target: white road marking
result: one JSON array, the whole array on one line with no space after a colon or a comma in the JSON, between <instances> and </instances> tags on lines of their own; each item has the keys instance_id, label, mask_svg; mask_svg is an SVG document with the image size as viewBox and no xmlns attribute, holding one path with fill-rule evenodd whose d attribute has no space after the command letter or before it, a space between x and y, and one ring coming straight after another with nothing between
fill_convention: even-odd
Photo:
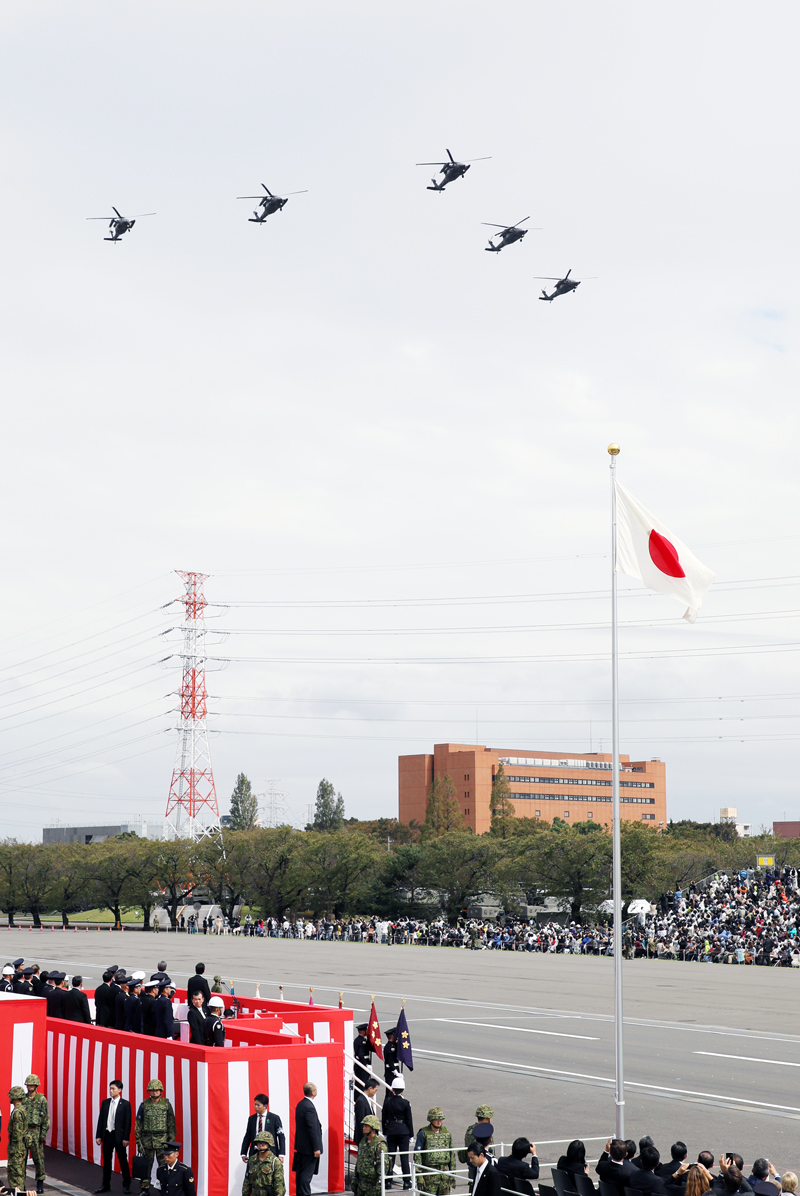
<instances>
[{"instance_id":1,"label":"white road marking","mask_svg":"<svg viewBox=\"0 0 800 1196\"><path fill-rule=\"evenodd\" d=\"M736 1060L756 1062L775 1065L800 1067L800 1063L771 1059L748 1057L704 1051L692 1051L693 1054L730 1059Z\"/></svg>"},{"instance_id":2,"label":"white road marking","mask_svg":"<svg viewBox=\"0 0 800 1196\"><path fill-rule=\"evenodd\" d=\"M428 1020L459 1025L476 1026L480 1028L491 1028L516 1032L530 1033L542 1035L594 1041L600 1041L599 1037L572 1034L542 1030L524 1027L508 1026L483 1022L468 1021L463 1019L437 1018Z\"/></svg>"},{"instance_id":3,"label":"white road marking","mask_svg":"<svg viewBox=\"0 0 800 1196\"><path fill-rule=\"evenodd\" d=\"M500 1068L522 1069L557 1077L563 1076L571 1078L593 1080L613 1085L615 1081L610 1077L604 1077L583 1073L577 1073L555 1068L547 1068L513 1062L469 1056L434 1050L425 1050L414 1047L416 1053L487 1064ZM695 1096L707 1099L723 1101L728 1106L745 1105L778 1110L800 1115L800 1108L744 1099L725 1095L673 1088L662 1085L625 1080L626 1086L681 1095Z\"/></svg>"}]
</instances>

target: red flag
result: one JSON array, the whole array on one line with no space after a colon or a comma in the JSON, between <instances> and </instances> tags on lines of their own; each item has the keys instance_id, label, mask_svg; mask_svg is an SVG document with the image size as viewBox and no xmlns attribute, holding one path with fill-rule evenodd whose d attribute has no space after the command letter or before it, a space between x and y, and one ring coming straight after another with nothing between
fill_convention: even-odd
<instances>
[{"instance_id":1,"label":"red flag","mask_svg":"<svg viewBox=\"0 0 800 1196\"><path fill-rule=\"evenodd\" d=\"M373 1050L382 1061L383 1055L382 1043L378 1019L373 998L370 1013L368 1027L367 1038Z\"/></svg>"}]
</instances>

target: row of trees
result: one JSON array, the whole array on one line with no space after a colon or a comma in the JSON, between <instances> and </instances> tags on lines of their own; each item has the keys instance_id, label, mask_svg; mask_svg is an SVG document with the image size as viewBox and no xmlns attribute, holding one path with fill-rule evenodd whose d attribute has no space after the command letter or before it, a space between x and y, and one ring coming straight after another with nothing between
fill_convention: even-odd
<instances>
[{"instance_id":1,"label":"row of trees","mask_svg":"<svg viewBox=\"0 0 800 1196\"><path fill-rule=\"evenodd\" d=\"M12 922L17 913L29 913L37 926L43 914L60 913L65 925L71 912L106 907L119 922L123 909L142 908L147 922L154 905L166 905L174 922L182 905L209 898L232 917L234 907L244 903L260 916L378 914L395 917L459 916L480 894L492 895L508 913L518 912L521 904L540 904L545 896L557 897L575 920L590 917L611 890L611 841L607 829L593 822L568 823L509 818L499 809L490 834L477 836L463 829L405 826L387 818L365 823L350 820L337 829L298 831L290 827L223 832L221 837L202 841L150 841L127 836L87 845L35 845L6 840L0 844L0 906ZM731 841L712 827L692 823L672 824L663 834L639 822L622 824L622 877L625 902L639 896L656 900L660 894L716 871L755 865L757 855L773 854L777 864L800 864L800 840L773 840L771 836Z\"/></svg>"}]
</instances>

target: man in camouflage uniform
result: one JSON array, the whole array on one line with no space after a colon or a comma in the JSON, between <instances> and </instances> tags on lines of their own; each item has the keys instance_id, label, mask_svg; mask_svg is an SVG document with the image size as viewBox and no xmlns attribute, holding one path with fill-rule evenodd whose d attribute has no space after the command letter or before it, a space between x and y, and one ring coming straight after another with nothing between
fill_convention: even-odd
<instances>
[{"instance_id":1,"label":"man in camouflage uniform","mask_svg":"<svg viewBox=\"0 0 800 1196\"><path fill-rule=\"evenodd\" d=\"M30 1074L25 1081L27 1095L25 1103L28 1125L28 1138L30 1155L35 1166L36 1190L40 1195L44 1190L44 1182L46 1177L44 1155L44 1144L50 1125L49 1107L45 1096L37 1091L41 1080L36 1074Z\"/></svg>"},{"instance_id":2,"label":"man in camouflage uniform","mask_svg":"<svg viewBox=\"0 0 800 1196\"><path fill-rule=\"evenodd\" d=\"M456 1165L456 1156L450 1131L444 1125L444 1111L440 1108L434 1107L428 1110L428 1126L417 1134L415 1159L417 1186L419 1190L437 1196L444 1196L452 1190L455 1184L455 1177L442 1171L454 1172Z\"/></svg>"},{"instance_id":3,"label":"man in camouflage uniform","mask_svg":"<svg viewBox=\"0 0 800 1196\"><path fill-rule=\"evenodd\" d=\"M14 1190L26 1191L26 1178L25 1174L28 1154L28 1127L25 1088L15 1085L8 1094L13 1107L10 1116L8 1128L7 1163L7 1185Z\"/></svg>"},{"instance_id":4,"label":"man in camouflage uniform","mask_svg":"<svg viewBox=\"0 0 800 1196\"><path fill-rule=\"evenodd\" d=\"M136 1116L135 1133L139 1154L145 1155L152 1162L157 1159L159 1166L163 1163L166 1143L176 1137L176 1125L174 1111L170 1102L163 1095L163 1083L155 1078L150 1080L147 1088L148 1098L140 1105ZM150 1186L150 1178L141 1181L141 1190L148 1193Z\"/></svg>"},{"instance_id":5,"label":"man in camouflage uniform","mask_svg":"<svg viewBox=\"0 0 800 1196\"><path fill-rule=\"evenodd\" d=\"M381 1124L375 1115L367 1115L362 1122L363 1135L359 1143L355 1174L357 1196L379 1196L381 1189L381 1166L387 1175L386 1162L388 1155L386 1140L380 1135Z\"/></svg>"},{"instance_id":6,"label":"man in camouflage uniform","mask_svg":"<svg viewBox=\"0 0 800 1196\"><path fill-rule=\"evenodd\" d=\"M253 1139L257 1151L248 1158L241 1196L285 1196L286 1188L282 1163L275 1153L275 1139L270 1131L260 1131Z\"/></svg>"},{"instance_id":7,"label":"man in camouflage uniform","mask_svg":"<svg viewBox=\"0 0 800 1196\"><path fill-rule=\"evenodd\" d=\"M464 1150L458 1150L458 1159L463 1163L468 1161L467 1157L469 1148L476 1141L473 1132L475 1127L475 1123L471 1123L465 1132L464 1140L465 1144ZM476 1108L475 1113L476 1123L486 1123L490 1123L493 1116L493 1109L487 1105L481 1105Z\"/></svg>"}]
</instances>

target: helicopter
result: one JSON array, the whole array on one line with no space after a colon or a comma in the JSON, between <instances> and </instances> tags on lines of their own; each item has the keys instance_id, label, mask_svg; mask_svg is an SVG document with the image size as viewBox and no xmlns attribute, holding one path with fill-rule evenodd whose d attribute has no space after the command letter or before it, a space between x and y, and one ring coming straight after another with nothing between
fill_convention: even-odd
<instances>
[{"instance_id":1,"label":"helicopter","mask_svg":"<svg viewBox=\"0 0 800 1196\"><path fill-rule=\"evenodd\" d=\"M262 196L253 196L237 197L237 199L256 199L260 201L257 209L253 211L253 215L248 222L263 224L268 216L283 209L291 195L307 193L307 191L301 191L292 193L282 198L275 195L262 183L263 188L266 194Z\"/></svg>"},{"instance_id":2,"label":"helicopter","mask_svg":"<svg viewBox=\"0 0 800 1196\"><path fill-rule=\"evenodd\" d=\"M123 218L116 208L112 206L115 216L110 218L106 217L87 218L87 220L108 220L111 235L104 238L104 240L117 243L124 234L132 229L137 219L143 216L147 216L156 214L155 212L140 214L132 218Z\"/></svg>"},{"instance_id":3,"label":"helicopter","mask_svg":"<svg viewBox=\"0 0 800 1196\"><path fill-rule=\"evenodd\" d=\"M489 160L490 156L482 158L470 160L466 163L457 162L452 156L451 151L447 150L449 160L444 162L431 162L417 163L417 165L438 165L442 167L440 172L443 176L441 182L437 184L435 176L431 181L431 185L427 189L442 193L447 184L464 177L472 161Z\"/></svg>"},{"instance_id":4,"label":"helicopter","mask_svg":"<svg viewBox=\"0 0 800 1196\"><path fill-rule=\"evenodd\" d=\"M499 236L499 244L493 244L490 238L488 247L485 247L485 251L497 253L507 246L523 238L529 230L524 230L518 227L530 218L527 217L511 226L507 226L485 222L481 222L486 226L497 227L503 230L498 234L492 236Z\"/></svg>"},{"instance_id":5,"label":"helicopter","mask_svg":"<svg viewBox=\"0 0 800 1196\"><path fill-rule=\"evenodd\" d=\"M554 281L556 284L551 294L547 294L546 289L543 289L539 299L543 301L553 302L552 300L562 295L575 291L580 284L580 280L574 280L570 278L571 268L563 278L549 278L546 276L533 276L541 280L547 280Z\"/></svg>"}]
</instances>

